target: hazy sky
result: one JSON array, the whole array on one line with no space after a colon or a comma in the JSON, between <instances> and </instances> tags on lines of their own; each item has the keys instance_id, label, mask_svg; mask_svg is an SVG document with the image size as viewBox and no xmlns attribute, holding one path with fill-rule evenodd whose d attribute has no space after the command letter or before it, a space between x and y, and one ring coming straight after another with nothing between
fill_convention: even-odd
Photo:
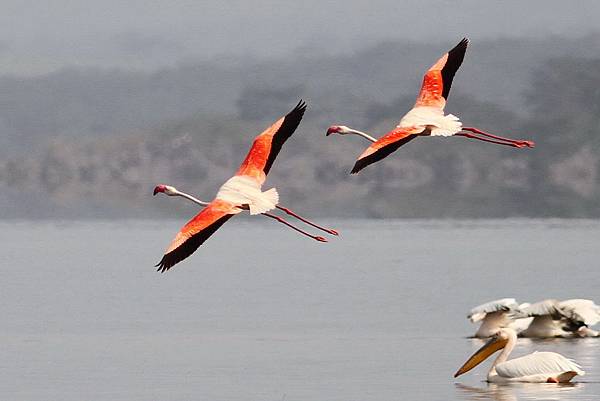
<instances>
[{"instance_id":1,"label":"hazy sky","mask_svg":"<svg viewBox=\"0 0 600 401\"><path fill-rule=\"evenodd\" d=\"M600 1L594 0L493 1L393 0L347 1L307 0L284 1L264 0L207 1L177 0L162 1L152 0L121 1L117 0L0 0L0 71L27 74L50 71L68 65L94 65L152 69L190 59L210 58L216 55L280 56L314 48L330 53L347 52L383 39L448 42L467 35L473 40L501 36L546 36L550 35L579 36L599 29Z\"/></svg>"}]
</instances>

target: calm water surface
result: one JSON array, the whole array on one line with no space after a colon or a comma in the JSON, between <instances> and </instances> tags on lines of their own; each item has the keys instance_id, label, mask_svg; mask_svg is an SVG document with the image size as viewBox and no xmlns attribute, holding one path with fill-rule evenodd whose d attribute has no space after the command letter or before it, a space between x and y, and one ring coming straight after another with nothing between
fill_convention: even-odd
<instances>
[{"instance_id":1,"label":"calm water surface","mask_svg":"<svg viewBox=\"0 0 600 401\"><path fill-rule=\"evenodd\" d=\"M228 400L270 401L345 400L600 400L600 339L520 341L515 356L538 350L554 350L577 360L588 373L571 386L545 385L488 385L483 382L489 362L455 380L451 375L482 342L465 338L475 331L464 315L472 306L494 298L515 297L524 302L548 298L588 297L600 301L600 222L547 220L455 221L340 221L328 222L343 233L327 245L310 241L275 223L235 219L228 223L191 258L162 275L152 269L182 221L82 222L78 223L22 222L0 223L2 277L0 287L0 392L6 400Z\"/></svg>"}]
</instances>

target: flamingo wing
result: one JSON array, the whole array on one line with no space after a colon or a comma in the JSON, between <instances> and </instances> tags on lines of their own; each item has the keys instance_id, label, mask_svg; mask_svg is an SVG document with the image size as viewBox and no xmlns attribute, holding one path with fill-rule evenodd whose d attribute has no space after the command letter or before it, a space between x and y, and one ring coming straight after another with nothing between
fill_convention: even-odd
<instances>
[{"instance_id":1,"label":"flamingo wing","mask_svg":"<svg viewBox=\"0 0 600 401\"><path fill-rule=\"evenodd\" d=\"M216 199L203 209L193 218L183 226L169 246L161 260L156 266L160 272L164 272L168 270L173 266L189 256L201 245L229 219L240 210L231 203L220 199Z\"/></svg>"},{"instance_id":2,"label":"flamingo wing","mask_svg":"<svg viewBox=\"0 0 600 401\"><path fill-rule=\"evenodd\" d=\"M496 365L496 370L499 376L507 378L520 378L537 375L547 375L553 377L568 372L573 372L579 375L584 375L585 373L578 364L572 360L565 357L560 354L552 352L534 352L534 353L507 361Z\"/></svg>"},{"instance_id":3,"label":"flamingo wing","mask_svg":"<svg viewBox=\"0 0 600 401\"><path fill-rule=\"evenodd\" d=\"M286 140L292 135L298 126L303 116L306 109L306 104L301 100L292 111L285 116L281 118L255 138L254 142L249 152L236 174L250 176L255 178L262 184L265 180L268 173L274 161Z\"/></svg>"},{"instance_id":4,"label":"flamingo wing","mask_svg":"<svg viewBox=\"0 0 600 401\"><path fill-rule=\"evenodd\" d=\"M464 37L455 47L445 54L428 70L424 76L422 86L414 107L424 106L435 107L443 109L447 100L454 76L463 61L469 41Z\"/></svg>"},{"instance_id":5,"label":"flamingo wing","mask_svg":"<svg viewBox=\"0 0 600 401\"><path fill-rule=\"evenodd\" d=\"M358 158L350 174L355 174L357 173L367 166L376 162L384 158L395 151L401 146L415 138L422 130L417 127L398 127L380 138L369 146Z\"/></svg>"}]
</instances>

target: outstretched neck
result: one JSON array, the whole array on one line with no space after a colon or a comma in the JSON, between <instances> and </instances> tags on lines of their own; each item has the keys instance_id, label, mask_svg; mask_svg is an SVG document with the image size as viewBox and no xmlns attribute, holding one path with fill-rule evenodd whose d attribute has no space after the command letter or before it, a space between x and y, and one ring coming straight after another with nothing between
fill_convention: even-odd
<instances>
[{"instance_id":1,"label":"outstretched neck","mask_svg":"<svg viewBox=\"0 0 600 401\"><path fill-rule=\"evenodd\" d=\"M492 365L488 374L488 379L491 375L495 375L496 373L495 369L497 365L502 363L506 361L508 357L516 345L517 337L515 333L512 333L509 337L505 347L504 347L502 351L498 356Z\"/></svg>"},{"instance_id":2,"label":"outstretched neck","mask_svg":"<svg viewBox=\"0 0 600 401\"><path fill-rule=\"evenodd\" d=\"M354 129L351 129L347 132L353 134L358 135L372 142L376 142L376 139L368 134Z\"/></svg>"},{"instance_id":3,"label":"outstretched neck","mask_svg":"<svg viewBox=\"0 0 600 401\"><path fill-rule=\"evenodd\" d=\"M202 206L206 206L210 203L206 202L204 202L186 193L179 191L176 194L176 196L180 196L185 198L197 204Z\"/></svg>"}]
</instances>

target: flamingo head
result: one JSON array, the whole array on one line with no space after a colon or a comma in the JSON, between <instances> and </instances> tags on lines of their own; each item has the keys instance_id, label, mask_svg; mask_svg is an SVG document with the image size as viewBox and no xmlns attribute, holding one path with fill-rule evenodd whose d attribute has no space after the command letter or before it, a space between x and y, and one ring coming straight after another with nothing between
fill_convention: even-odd
<instances>
[{"instance_id":1,"label":"flamingo head","mask_svg":"<svg viewBox=\"0 0 600 401\"><path fill-rule=\"evenodd\" d=\"M153 193L154 196L159 193L164 193L165 195L172 196L177 196L179 193L175 187L170 186L162 184L155 186Z\"/></svg>"},{"instance_id":2,"label":"flamingo head","mask_svg":"<svg viewBox=\"0 0 600 401\"><path fill-rule=\"evenodd\" d=\"M342 135L348 134L352 133L352 131L349 127L345 126L338 126L334 125L334 126L329 127L326 133L326 136L328 136L335 133Z\"/></svg>"}]
</instances>

